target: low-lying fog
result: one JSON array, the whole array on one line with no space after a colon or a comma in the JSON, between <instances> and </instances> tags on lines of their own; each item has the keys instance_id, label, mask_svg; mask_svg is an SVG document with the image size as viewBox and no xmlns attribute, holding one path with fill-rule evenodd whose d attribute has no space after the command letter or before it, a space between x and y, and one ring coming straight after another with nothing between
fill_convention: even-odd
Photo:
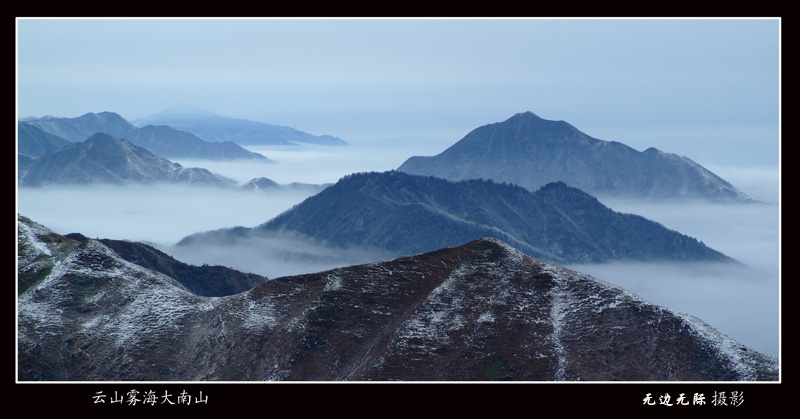
<instances>
[{"instance_id":1,"label":"low-lying fog","mask_svg":"<svg viewBox=\"0 0 800 419\"><path fill-rule=\"evenodd\" d=\"M780 313L779 206L774 204L732 205L718 205L702 203L676 204L647 204L605 199L604 203L616 211L637 214L659 222L669 228L693 237L739 261L742 265L711 263L628 263L619 262L593 265L572 265L568 267L622 287L653 303L696 316L726 335L754 349L777 357L779 353Z\"/></svg>"},{"instance_id":2,"label":"low-lying fog","mask_svg":"<svg viewBox=\"0 0 800 419\"><path fill-rule=\"evenodd\" d=\"M750 205L676 204L656 204L600 198L604 203L616 211L639 214L695 238L739 261L744 265L656 263L613 263L598 265L573 265L569 267L623 287L651 302L694 315L731 337L754 349L775 356L779 356L779 242L778 167L748 168L706 166L752 197L759 198L771 203ZM266 192L168 185L148 186L105 186L22 188L18 190L18 212L61 234L76 232L92 237L147 242L190 264L219 264L272 277L311 272L384 258L380 253L334 251L319 243L311 243L295 237L263 241L252 247L222 247L182 254L172 246L182 238L193 233L235 226L256 226L301 202L310 192L287 190ZM281 184L296 182L317 184L332 183L351 172L394 170L411 155L435 155L450 145L416 138L341 146L247 147L279 163L267 164L174 160L187 167L203 167L243 183L255 177L267 177Z\"/></svg>"}]
</instances>

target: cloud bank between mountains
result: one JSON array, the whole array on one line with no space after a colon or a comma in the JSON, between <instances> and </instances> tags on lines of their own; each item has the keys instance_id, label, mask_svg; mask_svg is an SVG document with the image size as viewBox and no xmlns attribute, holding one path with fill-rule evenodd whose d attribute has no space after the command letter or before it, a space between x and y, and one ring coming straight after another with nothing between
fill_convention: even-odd
<instances>
[{"instance_id":1,"label":"cloud bank between mountains","mask_svg":"<svg viewBox=\"0 0 800 419\"><path fill-rule=\"evenodd\" d=\"M778 357L779 321L779 238L778 171L774 168L746 168L716 167L714 171L752 197L774 203L765 205L653 204L598 198L615 211L638 214L695 238L743 263L740 267L711 264L689 264L615 263L569 267L623 287L651 302L694 315L749 347ZM244 191L192 186L162 185L154 186L132 185L124 186L92 185L33 188L23 188L18 191L18 212L60 234L78 232L90 237L148 242L187 263L221 265L274 278L384 259L385 255L374 251L333 249L322 243L295 236L262 238L248 246L214 246L182 254L172 246L188 234L236 226L255 227L308 198L308 191ZM374 146L348 146L347 150L338 148L310 147L255 150L279 161L276 165L254 165L223 163L203 164L205 168L242 182L262 175L278 182L331 183L352 172L391 170L412 154L400 147L381 155ZM431 155L442 145L429 143L430 152L414 148L414 154Z\"/></svg>"}]
</instances>

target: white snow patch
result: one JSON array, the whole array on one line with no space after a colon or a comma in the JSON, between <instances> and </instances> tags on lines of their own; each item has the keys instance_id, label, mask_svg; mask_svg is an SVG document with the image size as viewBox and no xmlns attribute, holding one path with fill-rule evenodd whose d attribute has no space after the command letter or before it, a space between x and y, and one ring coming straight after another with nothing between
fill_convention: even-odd
<instances>
[{"instance_id":1,"label":"white snow patch","mask_svg":"<svg viewBox=\"0 0 800 419\"><path fill-rule=\"evenodd\" d=\"M99 315L90 319L82 324L81 328L84 332L88 330L94 329L108 322L111 316L105 315Z\"/></svg>"},{"instance_id":2,"label":"white snow patch","mask_svg":"<svg viewBox=\"0 0 800 419\"><path fill-rule=\"evenodd\" d=\"M722 334L715 329L696 317L685 313L672 312L677 316L685 321L690 327L693 332L698 335L704 340L712 344L717 353L729 361L733 368L737 373L742 381L754 381L758 378L755 370L745 361L742 355L742 345L730 338Z\"/></svg>"},{"instance_id":3,"label":"white snow patch","mask_svg":"<svg viewBox=\"0 0 800 419\"><path fill-rule=\"evenodd\" d=\"M278 322L276 318L275 311L271 304L265 301L257 301L249 300L249 304L247 308L243 324L243 327L249 330L254 331L262 330L265 328L271 328L276 326Z\"/></svg>"},{"instance_id":4,"label":"white snow patch","mask_svg":"<svg viewBox=\"0 0 800 419\"><path fill-rule=\"evenodd\" d=\"M341 289L342 285L342 280L340 276L336 275L329 275L326 279L326 284L323 291L333 291Z\"/></svg>"},{"instance_id":5,"label":"white snow patch","mask_svg":"<svg viewBox=\"0 0 800 419\"><path fill-rule=\"evenodd\" d=\"M61 319L61 310L58 310L52 301L35 301L30 297L34 293L27 293L20 297L18 316L18 323L34 325L36 332L31 334L31 336L48 334L53 336L62 335L61 330L63 326Z\"/></svg>"},{"instance_id":6,"label":"white snow patch","mask_svg":"<svg viewBox=\"0 0 800 419\"><path fill-rule=\"evenodd\" d=\"M553 332L550 338L553 344L558 361L558 363L554 377L556 381L565 381L565 373L568 361L566 356L567 352L561 342L561 338L566 328L566 321L574 303L566 289L566 281L559 271L550 265L544 265L542 270L550 274L553 278L556 284L551 290L551 294L552 302L550 315L553 328Z\"/></svg>"},{"instance_id":7,"label":"white snow patch","mask_svg":"<svg viewBox=\"0 0 800 419\"><path fill-rule=\"evenodd\" d=\"M18 265L21 266L28 265L43 254L48 256L52 256L52 253L48 246L43 243L38 238L39 235L46 235L51 232L48 230L43 230L43 228L36 228L37 226L31 226L27 224L18 222L17 225L20 233L24 238L19 242L25 242L33 249L31 249L23 254L18 252Z\"/></svg>"}]
</instances>

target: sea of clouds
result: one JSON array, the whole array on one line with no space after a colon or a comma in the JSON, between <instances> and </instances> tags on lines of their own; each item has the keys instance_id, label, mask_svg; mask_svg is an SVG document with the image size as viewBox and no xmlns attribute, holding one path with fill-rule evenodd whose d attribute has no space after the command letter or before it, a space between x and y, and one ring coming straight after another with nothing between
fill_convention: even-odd
<instances>
[{"instance_id":1,"label":"sea of clouds","mask_svg":"<svg viewBox=\"0 0 800 419\"><path fill-rule=\"evenodd\" d=\"M695 263L611 263L595 265L572 265L568 267L621 286L653 303L697 316L721 332L756 350L775 356L779 355L780 323L780 216L778 167L737 167L721 165L707 167L752 197L764 200L763 204L725 205L696 202L654 203L599 198L615 211L638 214L693 237L739 261L740 265ZM17 189L17 211L60 234L78 232L90 237L137 241L149 243L188 263L224 265L274 278L378 260L385 256L379 252L332 249L323 243L292 236L264 239L250 246L219 246L183 252L174 244L190 234L238 226L253 227L263 223L306 199L313 192L299 189L281 189L266 191L171 185L77 185ZM202 167L243 183L257 177L267 177L281 184L296 182L315 184L334 183L343 176L356 172L393 170L413 155L434 155L445 149L449 144L414 137L337 146L264 146L247 148L275 160L276 164L174 160L186 167Z\"/></svg>"}]
</instances>

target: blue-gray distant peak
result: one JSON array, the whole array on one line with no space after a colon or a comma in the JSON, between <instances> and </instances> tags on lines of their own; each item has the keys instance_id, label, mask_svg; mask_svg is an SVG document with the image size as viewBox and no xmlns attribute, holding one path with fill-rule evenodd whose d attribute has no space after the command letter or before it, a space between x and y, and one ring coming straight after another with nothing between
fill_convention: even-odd
<instances>
[{"instance_id":1,"label":"blue-gray distant peak","mask_svg":"<svg viewBox=\"0 0 800 419\"><path fill-rule=\"evenodd\" d=\"M521 121L527 121L531 122L536 121L551 122L562 123L566 123L563 121L555 121L546 119L541 117L537 114L531 111L524 111L526 112L521 112L514 115L506 120L505 122L514 121L514 120Z\"/></svg>"},{"instance_id":2,"label":"blue-gray distant peak","mask_svg":"<svg viewBox=\"0 0 800 419\"><path fill-rule=\"evenodd\" d=\"M40 156L45 154L49 151L55 151L73 143L63 138L49 133L29 123L20 121L18 122L17 139L18 154L32 158Z\"/></svg>"},{"instance_id":3,"label":"blue-gray distant peak","mask_svg":"<svg viewBox=\"0 0 800 419\"><path fill-rule=\"evenodd\" d=\"M200 107L188 105L172 106L147 117L141 118L134 121L135 125L141 127L147 125L171 125L194 124L209 120L221 120L226 118L222 116Z\"/></svg>"},{"instance_id":4,"label":"blue-gray distant peak","mask_svg":"<svg viewBox=\"0 0 800 419\"><path fill-rule=\"evenodd\" d=\"M529 111L518 113L508 119L521 118L529 118L533 117L539 119L543 119L536 114L530 111Z\"/></svg>"},{"instance_id":5,"label":"blue-gray distant peak","mask_svg":"<svg viewBox=\"0 0 800 419\"><path fill-rule=\"evenodd\" d=\"M235 186L234 181L200 168L185 168L132 143L126 139L117 139L107 133L96 133L84 141L68 145L54 152L48 153L33 160L20 180L23 186L39 186L47 184L84 184L95 183L120 184L132 182L139 183L153 183L158 182L198 184L220 186Z\"/></svg>"},{"instance_id":6,"label":"blue-gray distant peak","mask_svg":"<svg viewBox=\"0 0 800 419\"><path fill-rule=\"evenodd\" d=\"M543 119L532 112L517 113L507 120L478 127L440 154L432 157L414 156L403 163L397 170L413 174L435 176L450 180L485 179L513 183L534 191L549 183L561 181L595 195L608 195L632 198L681 199L701 198L719 202L744 202L753 201L724 180L690 159L651 148L642 153L620 142L600 140L585 134L567 122Z\"/></svg>"},{"instance_id":7,"label":"blue-gray distant peak","mask_svg":"<svg viewBox=\"0 0 800 419\"><path fill-rule=\"evenodd\" d=\"M340 138L327 135L314 135L289 127L244 119L222 116L201 108L193 106L177 106L168 108L150 116L133 121L135 125L141 127L147 125L167 125L193 134L207 141L220 142L231 141L240 145L291 145L301 143L332 145L343 145L348 144Z\"/></svg>"},{"instance_id":8,"label":"blue-gray distant peak","mask_svg":"<svg viewBox=\"0 0 800 419\"><path fill-rule=\"evenodd\" d=\"M531 111L521 112L516 114L509 118L503 122L508 122L517 120L518 121L526 121L530 122L537 121L549 122L562 123L566 123L563 121L559 121L549 120L541 117L537 114Z\"/></svg>"},{"instance_id":9,"label":"blue-gray distant peak","mask_svg":"<svg viewBox=\"0 0 800 419\"><path fill-rule=\"evenodd\" d=\"M95 133L102 133L110 135L116 138L125 138L134 144L166 158L193 158L215 160L247 159L256 161L267 162L272 161L261 155L247 150L234 143L214 142L205 141L193 134L166 126L162 124L152 124L138 128L116 113L106 111L98 113L87 113L77 118L53 118L55 117L25 119L24 123L37 128L49 134L57 136L72 142L82 142Z\"/></svg>"}]
</instances>

